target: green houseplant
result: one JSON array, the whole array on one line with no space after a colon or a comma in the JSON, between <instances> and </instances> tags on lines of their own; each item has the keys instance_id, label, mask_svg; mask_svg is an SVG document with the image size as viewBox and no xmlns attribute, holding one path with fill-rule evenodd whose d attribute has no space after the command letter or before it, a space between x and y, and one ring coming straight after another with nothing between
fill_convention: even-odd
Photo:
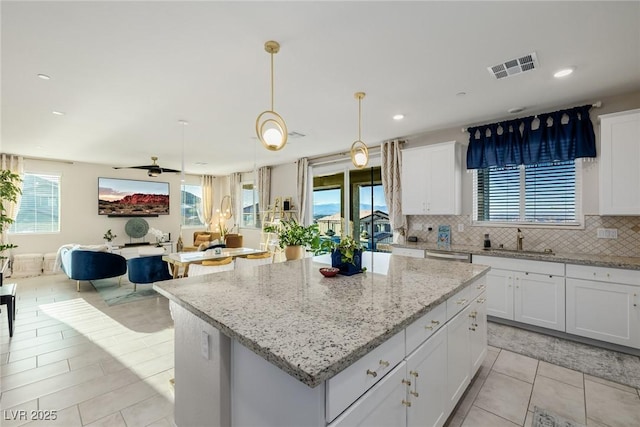
<instances>
[{"instance_id":1,"label":"green houseplant","mask_svg":"<svg viewBox=\"0 0 640 427\"><path fill-rule=\"evenodd\" d=\"M264 231L277 234L279 243L279 247L285 249L285 256L287 260L298 259L303 258L305 249L309 248L316 253L320 247L320 237L317 223L309 226L305 226L292 219L289 220L284 220L276 224L265 226Z\"/></svg>"},{"instance_id":2,"label":"green houseplant","mask_svg":"<svg viewBox=\"0 0 640 427\"><path fill-rule=\"evenodd\" d=\"M362 253L364 246L358 241L349 236L345 236L340 239L340 242L328 241L323 242L323 249L331 251L332 266L340 269L340 273L344 275L351 275L365 271L362 267Z\"/></svg>"},{"instance_id":3,"label":"green houseplant","mask_svg":"<svg viewBox=\"0 0 640 427\"><path fill-rule=\"evenodd\" d=\"M0 237L3 237L5 229L9 227L14 222L6 213L5 203L10 202L16 203L21 192L19 185L21 181L20 175L13 173L9 169L0 171ZM3 239L0 243L0 260L7 258L4 254L5 250L17 247L16 245L5 243ZM0 268L1 268L4 263L0 263Z\"/></svg>"}]
</instances>

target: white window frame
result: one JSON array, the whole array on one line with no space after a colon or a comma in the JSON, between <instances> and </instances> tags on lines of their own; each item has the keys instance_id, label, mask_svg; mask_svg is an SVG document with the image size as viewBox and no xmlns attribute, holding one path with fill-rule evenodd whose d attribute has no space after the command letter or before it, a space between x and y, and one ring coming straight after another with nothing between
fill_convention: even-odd
<instances>
[{"instance_id":1,"label":"white window frame","mask_svg":"<svg viewBox=\"0 0 640 427\"><path fill-rule=\"evenodd\" d=\"M582 210L582 190L583 192L582 179L583 172L581 159L575 159L575 204L576 222L554 223L546 223L527 221L523 220L517 221L481 221L477 220L478 216L478 171L473 169L473 203L472 226L492 227L533 228L573 229L584 229L585 225L584 216ZM520 167L520 203L521 207L520 211L523 212L522 206L525 202L524 181L524 167Z\"/></svg>"},{"instance_id":2,"label":"white window frame","mask_svg":"<svg viewBox=\"0 0 640 427\"><path fill-rule=\"evenodd\" d=\"M201 220L201 211L202 207L200 206L196 208L198 211L198 218L201 223L197 225L195 224L191 224L189 225L185 224L185 219L183 215L182 209L183 201L182 197L185 187L197 187L200 189L200 193L201 203L203 198L202 189L202 185L199 183L188 183L184 182L186 183L181 183L180 188L180 221L182 229L201 229L206 226Z\"/></svg>"},{"instance_id":3,"label":"white window frame","mask_svg":"<svg viewBox=\"0 0 640 427\"><path fill-rule=\"evenodd\" d=\"M8 230L8 234L17 235L35 235L58 234L61 232L61 222L62 189L62 173L58 172L45 172L25 171L21 178L24 183L26 175L58 177L58 215L57 230L53 231L15 231L14 227L17 225L17 220L12 224ZM20 202L21 203L25 200L24 195L24 186ZM20 213L20 205L18 208L18 217Z\"/></svg>"}]
</instances>

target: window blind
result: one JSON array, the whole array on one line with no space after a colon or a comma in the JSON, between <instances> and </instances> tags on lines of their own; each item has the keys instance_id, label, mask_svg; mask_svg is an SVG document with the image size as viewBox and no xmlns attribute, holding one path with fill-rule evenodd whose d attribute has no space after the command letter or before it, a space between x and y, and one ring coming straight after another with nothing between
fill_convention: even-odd
<instances>
[{"instance_id":1,"label":"window blind","mask_svg":"<svg viewBox=\"0 0 640 427\"><path fill-rule=\"evenodd\" d=\"M60 176L56 175L25 173L23 179L22 195L20 200L20 204L17 217L9 232L18 233L35 233L60 232L60 226L59 216L60 208Z\"/></svg>"},{"instance_id":2,"label":"window blind","mask_svg":"<svg viewBox=\"0 0 640 427\"><path fill-rule=\"evenodd\" d=\"M577 202L576 167L575 160L518 167L478 169L475 182L476 190L476 221L519 222L555 224L577 223Z\"/></svg>"}]
</instances>

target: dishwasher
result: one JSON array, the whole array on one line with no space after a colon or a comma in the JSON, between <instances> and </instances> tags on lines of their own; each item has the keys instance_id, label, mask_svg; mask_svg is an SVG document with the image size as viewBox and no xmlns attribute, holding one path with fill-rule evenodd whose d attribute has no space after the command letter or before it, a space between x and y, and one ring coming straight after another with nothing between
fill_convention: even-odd
<instances>
[{"instance_id":1,"label":"dishwasher","mask_svg":"<svg viewBox=\"0 0 640 427\"><path fill-rule=\"evenodd\" d=\"M427 249L426 252L426 258L460 262L469 263L471 262L471 254L469 253L459 252L431 250Z\"/></svg>"}]
</instances>

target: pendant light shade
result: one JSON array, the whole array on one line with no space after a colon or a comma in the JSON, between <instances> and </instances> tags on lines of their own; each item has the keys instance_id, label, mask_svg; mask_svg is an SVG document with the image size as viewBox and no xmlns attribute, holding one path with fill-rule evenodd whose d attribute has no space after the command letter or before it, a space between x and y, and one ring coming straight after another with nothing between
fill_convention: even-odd
<instances>
[{"instance_id":1,"label":"pendant light shade","mask_svg":"<svg viewBox=\"0 0 640 427\"><path fill-rule=\"evenodd\" d=\"M361 139L361 100L367 95L363 92L356 92L354 95L357 100L358 98L358 139L352 144L350 152L351 156L352 163L356 168L361 169L367 166L369 159L368 147Z\"/></svg>"},{"instance_id":2,"label":"pendant light shade","mask_svg":"<svg viewBox=\"0 0 640 427\"><path fill-rule=\"evenodd\" d=\"M274 41L267 41L265 44L265 51L269 53L271 57L271 109L261 113L256 120L256 132L259 139L265 148L271 151L277 151L283 148L286 144L288 136L288 132L286 124L283 119L274 109L274 76L273 55L279 52L280 46L278 42Z\"/></svg>"}]
</instances>

